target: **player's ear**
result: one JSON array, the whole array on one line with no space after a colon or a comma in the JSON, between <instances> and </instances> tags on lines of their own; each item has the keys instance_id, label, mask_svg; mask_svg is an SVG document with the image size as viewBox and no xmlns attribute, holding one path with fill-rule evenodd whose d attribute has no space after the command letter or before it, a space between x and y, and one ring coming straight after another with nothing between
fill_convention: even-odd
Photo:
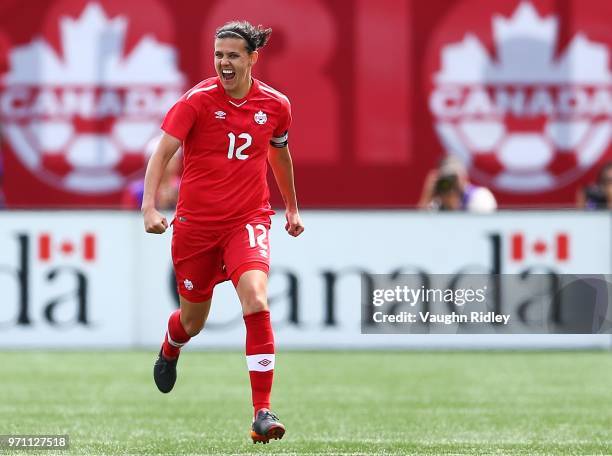
<instances>
[{"instance_id":1,"label":"player's ear","mask_svg":"<svg viewBox=\"0 0 612 456\"><path fill-rule=\"evenodd\" d=\"M250 60L251 66L255 65L258 59L258 51L253 51L250 55Z\"/></svg>"}]
</instances>

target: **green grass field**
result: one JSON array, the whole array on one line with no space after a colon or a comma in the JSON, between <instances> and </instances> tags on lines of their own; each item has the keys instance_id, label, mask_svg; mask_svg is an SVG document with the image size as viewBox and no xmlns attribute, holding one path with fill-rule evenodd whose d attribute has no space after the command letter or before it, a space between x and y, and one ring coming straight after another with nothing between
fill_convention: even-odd
<instances>
[{"instance_id":1,"label":"green grass field","mask_svg":"<svg viewBox=\"0 0 612 456\"><path fill-rule=\"evenodd\" d=\"M460 352L454 353L422 352L288 352L278 354L273 406L288 429L285 438L265 446L251 444L248 433L251 415L248 381L243 354L237 352L217 353L185 352L179 364L179 381L170 395L158 393L150 376L155 353L136 352L42 353L0 353L0 381L2 388L0 407L0 434L70 434L70 454L88 455L137 454L330 454L345 455L372 454L499 454L521 455L612 454L612 354L604 352ZM17 454L35 454L21 450Z\"/></svg>"}]
</instances>

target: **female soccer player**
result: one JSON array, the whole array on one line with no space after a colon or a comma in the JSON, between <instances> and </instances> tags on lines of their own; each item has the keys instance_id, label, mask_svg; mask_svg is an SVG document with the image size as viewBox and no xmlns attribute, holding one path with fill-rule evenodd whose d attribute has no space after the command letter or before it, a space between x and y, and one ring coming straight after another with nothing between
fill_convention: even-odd
<instances>
[{"instance_id":1,"label":"female soccer player","mask_svg":"<svg viewBox=\"0 0 612 456\"><path fill-rule=\"evenodd\" d=\"M167 114L162 125L163 136L147 167L142 210L146 232L161 234L168 228L168 222L155 207L155 195L167 163L182 144L184 157L184 166L176 212L173 222L172 255L180 299L180 309L171 314L164 341L154 368L154 379L159 391L166 393L171 391L176 380L176 367L181 347L202 330L210 310L214 285L229 279L234 283L241 304L246 328L246 356L251 385L254 414L251 435L254 443L283 438L285 427L269 409L275 359L274 341L267 301L267 277L270 259L268 236L271 211L266 176L269 161L286 206L286 229L291 236L299 236L304 229L298 210L294 182L292 162L288 147L288 131L291 121L290 103L285 95L252 77L251 72L259 57L258 50L266 44L272 31L243 21L233 21L216 30L214 45L214 61L217 77L206 79L184 94Z\"/></svg>"}]
</instances>

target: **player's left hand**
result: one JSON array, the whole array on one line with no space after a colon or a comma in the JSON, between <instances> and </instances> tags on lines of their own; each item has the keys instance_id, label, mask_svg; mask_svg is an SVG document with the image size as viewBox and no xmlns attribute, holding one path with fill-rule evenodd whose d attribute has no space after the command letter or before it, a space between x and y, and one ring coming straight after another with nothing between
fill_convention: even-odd
<instances>
[{"instance_id":1,"label":"player's left hand","mask_svg":"<svg viewBox=\"0 0 612 456\"><path fill-rule=\"evenodd\" d=\"M294 211L286 211L286 218L287 222L285 226L286 231L292 236L296 237L300 235L304 230L304 226L300 216L297 211L293 212Z\"/></svg>"}]
</instances>

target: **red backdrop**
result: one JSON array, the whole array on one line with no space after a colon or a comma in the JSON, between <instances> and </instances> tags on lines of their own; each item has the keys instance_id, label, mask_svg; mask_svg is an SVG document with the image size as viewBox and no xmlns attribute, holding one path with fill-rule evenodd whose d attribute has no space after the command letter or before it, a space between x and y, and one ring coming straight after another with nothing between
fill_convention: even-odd
<instances>
[{"instance_id":1,"label":"red backdrop","mask_svg":"<svg viewBox=\"0 0 612 456\"><path fill-rule=\"evenodd\" d=\"M408 207L416 203L426 174L445 153L436 129L436 120L429 109L433 75L440 70L442 46L460 41L468 33L474 33L486 45L494 60L496 50L491 44L491 24L497 14L510 18L520 3L515 1L435 0L426 1L364 0L317 1L313 0L260 0L246 3L238 0L200 1L147 0L128 2L116 0L99 1L108 18L124 17L126 21L123 54L128 55L145 35L176 49L178 69L185 77L181 91L212 74L212 37L215 28L227 20L243 19L273 27L274 32L269 45L263 51L253 74L289 96L292 102L294 121L290 134L290 145L295 164L301 207ZM79 18L89 2L83 0L29 1L4 0L0 5L0 73L12 69L11 50L29 44L38 34L62 57L62 20ZM121 190L81 192L69 189L32 171L16 153L7 131L3 133L4 185L7 203L11 207L38 206L113 206L119 203ZM533 3L540 15L554 15L558 18L559 36L556 52L577 32L586 33L591 40L608 46L612 33L606 23L583 19L576 28L572 25L587 7L578 8L579 2L545 1ZM593 179L598 165L611 153L608 146L605 153L578 177L552 189L525 191L494 190L502 205L572 205L577 186ZM5 109L1 122L6 125L14 121ZM592 11L607 3L588 2ZM17 102L4 100L4 106L18 107ZM273 189L273 202L278 205L281 199ZM2 87L5 94L10 83L5 80Z\"/></svg>"}]
</instances>

